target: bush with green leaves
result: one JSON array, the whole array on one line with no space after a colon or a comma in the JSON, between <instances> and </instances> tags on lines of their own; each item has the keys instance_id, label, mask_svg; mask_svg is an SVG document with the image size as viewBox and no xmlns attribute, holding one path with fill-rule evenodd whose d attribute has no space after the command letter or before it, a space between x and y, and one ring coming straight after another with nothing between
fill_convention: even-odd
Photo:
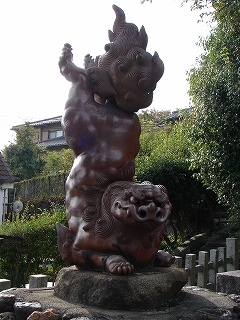
<instances>
[{"instance_id":1,"label":"bush with green leaves","mask_svg":"<svg viewBox=\"0 0 240 320\"><path fill-rule=\"evenodd\" d=\"M48 151L44 154L44 158L45 164L42 173L42 175L50 175L62 173L69 174L70 171L74 161L74 155L73 151L69 148L70 149L63 149L59 151Z\"/></svg>"},{"instance_id":2,"label":"bush with green leaves","mask_svg":"<svg viewBox=\"0 0 240 320\"><path fill-rule=\"evenodd\" d=\"M28 281L30 275L42 273L49 275L49 281L54 280L58 272L62 267L66 266L61 257L58 251L57 244L57 234L55 226L56 222L59 222L65 225L67 225L64 207L58 207L49 212L43 210L41 214L29 217L28 213L20 218L17 216L15 221L11 222L7 221L0 226L0 234L3 235L22 237L24 241L11 244L4 244L0 246L0 277L10 279L12 286L23 287Z\"/></svg>"},{"instance_id":3,"label":"bush with green leaves","mask_svg":"<svg viewBox=\"0 0 240 320\"><path fill-rule=\"evenodd\" d=\"M175 233L175 238L174 243L180 234L181 240L185 240L187 236L191 236L198 231L196 223L197 216L202 203L209 197L209 192L203 187L201 183L192 176L194 172L189 169L189 160L190 152L189 139L187 139L186 120L169 127L165 130L160 130L148 132L143 132L141 136L141 149L136 159L136 168L135 179L140 182L149 181L155 184L163 184L167 189L170 200L173 206L172 213L170 220L171 225ZM216 203L213 197L210 203L210 208ZM213 224L213 220L210 222Z\"/></svg>"},{"instance_id":4,"label":"bush with green leaves","mask_svg":"<svg viewBox=\"0 0 240 320\"><path fill-rule=\"evenodd\" d=\"M33 203L39 203L42 201L46 201L48 198L50 202L56 202L50 200L55 198L55 200L65 197L65 183L67 178L67 174L61 173L57 173L59 174L55 174L44 176L42 176L26 180L23 180L19 182L15 183L16 197L20 199L25 202L30 201Z\"/></svg>"},{"instance_id":5,"label":"bush with green leaves","mask_svg":"<svg viewBox=\"0 0 240 320\"><path fill-rule=\"evenodd\" d=\"M3 153L4 157L10 168L14 176L21 180L32 178L40 175L44 167L45 161L43 157L44 151L45 153L45 148L39 146L36 142L37 138L36 139L37 133L33 127L31 127L29 123L25 123L25 125L19 127L15 127L14 131L16 132L16 138L14 143L11 143L3 149Z\"/></svg>"},{"instance_id":6,"label":"bush with green leaves","mask_svg":"<svg viewBox=\"0 0 240 320\"><path fill-rule=\"evenodd\" d=\"M198 172L197 176L204 184L215 192L218 197L218 201L227 206L230 213L240 218L240 163L239 159L240 153L240 58L239 50L240 40L240 1L230 1L222 0L220 1L211 1L214 5L214 13L215 25L207 38L200 41L200 45L204 51L198 59L196 66L189 71L190 95L195 106L191 126L189 132L189 137L192 141L191 167Z\"/></svg>"}]
</instances>

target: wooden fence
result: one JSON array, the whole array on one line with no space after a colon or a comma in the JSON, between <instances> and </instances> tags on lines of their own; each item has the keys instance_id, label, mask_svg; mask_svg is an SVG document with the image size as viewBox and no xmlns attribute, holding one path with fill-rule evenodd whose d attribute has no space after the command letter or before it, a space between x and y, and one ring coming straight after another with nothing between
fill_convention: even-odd
<instances>
[{"instance_id":1,"label":"wooden fence","mask_svg":"<svg viewBox=\"0 0 240 320\"><path fill-rule=\"evenodd\" d=\"M221 272L239 270L239 253L238 238L226 238L226 247L220 247L217 249L211 249L210 252L204 251L200 251L198 255L198 260L196 254L186 254L185 263L185 270L187 270L189 275L187 286L193 286L197 285L199 287L206 288L215 291L216 289L216 274ZM176 257L175 266L181 268L182 268L182 257Z\"/></svg>"}]
</instances>

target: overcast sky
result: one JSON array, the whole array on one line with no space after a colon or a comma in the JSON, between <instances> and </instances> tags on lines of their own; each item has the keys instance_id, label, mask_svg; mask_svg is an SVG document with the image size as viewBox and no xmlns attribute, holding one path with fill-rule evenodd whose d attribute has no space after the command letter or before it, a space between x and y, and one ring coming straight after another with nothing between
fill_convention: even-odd
<instances>
[{"instance_id":1,"label":"overcast sky","mask_svg":"<svg viewBox=\"0 0 240 320\"><path fill-rule=\"evenodd\" d=\"M165 65L165 72L154 93L154 99L151 107L160 110L171 110L182 109L189 106L189 99L187 95L188 85L186 78L186 71L194 65L195 59L201 53L201 49L195 45L199 36L207 36L209 27L203 23L197 23L199 12L192 12L189 5L181 6L181 0L154 0L141 5L141 0L0 0L0 41L1 45L0 58L1 62L0 81L1 86L0 97L0 113L1 117L0 130L0 150L14 138L10 127L29 121L33 121L61 115L66 101L70 85L59 72L58 61L64 43L68 42L73 46L74 63L82 68L84 56L89 53L94 57L104 53L104 45L109 42L108 37L108 29L112 29L115 18L115 14L112 8L113 3L122 8L126 15L126 21L136 24L140 28L143 24L148 35L148 44L147 51L153 54L156 50Z\"/></svg>"}]
</instances>

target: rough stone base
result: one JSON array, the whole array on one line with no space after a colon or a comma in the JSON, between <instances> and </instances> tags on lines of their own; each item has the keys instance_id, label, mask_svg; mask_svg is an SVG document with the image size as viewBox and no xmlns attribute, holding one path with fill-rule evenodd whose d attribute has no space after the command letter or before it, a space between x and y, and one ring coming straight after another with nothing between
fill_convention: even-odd
<instances>
[{"instance_id":1,"label":"rough stone base","mask_svg":"<svg viewBox=\"0 0 240 320\"><path fill-rule=\"evenodd\" d=\"M216 290L219 292L221 292L229 294L236 294L240 295L240 270L234 270L236 271L231 271L227 272L219 273L216 274Z\"/></svg>"},{"instance_id":2,"label":"rough stone base","mask_svg":"<svg viewBox=\"0 0 240 320\"><path fill-rule=\"evenodd\" d=\"M184 287L180 292L176 294L174 298L167 302L160 311L150 310L152 311L135 311L113 310L108 310L76 304L69 303L53 295L53 288L30 289L22 288L13 288L0 293L0 319L7 320L27 320L28 315L19 319L15 318L14 311L15 302L21 301L26 302L36 301L41 304L43 312L54 309L60 313L62 320L124 320L122 319L131 320L187 320L200 319L219 320L236 320L237 315L240 315L240 296L234 295L227 296L227 294L211 292L209 290L195 287ZM213 312L218 316L214 318ZM8 317L12 315L14 317Z\"/></svg>"},{"instance_id":3,"label":"rough stone base","mask_svg":"<svg viewBox=\"0 0 240 320\"><path fill-rule=\"evenodd\" d=\"M173 297L186 284L188 277L186 270L175 268L155 268L125 276L112 275L80 270L74 266L67 268L63 268L59 273L56 280L56 285L54 289L54 294L58 297L66 301L77 304L82 304L112 310L157 310L167 301Z\"/></svg>"}]
</instances>

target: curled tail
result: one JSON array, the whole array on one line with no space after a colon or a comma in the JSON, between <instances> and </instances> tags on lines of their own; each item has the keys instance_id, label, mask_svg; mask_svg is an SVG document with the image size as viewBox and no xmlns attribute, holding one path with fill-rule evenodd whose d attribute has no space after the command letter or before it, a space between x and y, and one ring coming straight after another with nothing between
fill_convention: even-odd
<instances>
[{"instance_id":1,"label":"curled tail","mask_svg":"<svg viewBox=\"0 0 240 320\"><path fill-rule=\"evenodd\" d=\"M72 246L75 239L75 237L71 230L63 225L57 221L56 226L58 237L58 249L63 260L69 264L74 264L72 257Z\"/></svg>"}]
</instances>

